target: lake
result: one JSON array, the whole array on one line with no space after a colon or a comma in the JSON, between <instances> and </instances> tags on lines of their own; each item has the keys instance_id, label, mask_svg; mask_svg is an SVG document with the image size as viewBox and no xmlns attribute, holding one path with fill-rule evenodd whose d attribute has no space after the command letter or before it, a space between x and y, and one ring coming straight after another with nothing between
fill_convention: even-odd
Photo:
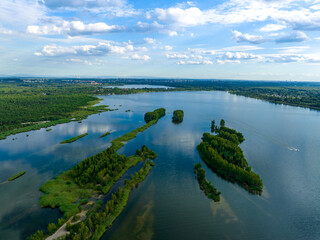
<instances>
[{"instance_id":1,"label":"lake","mask_svg":"<svg viewBox=\"0 0 320 240\"><path fill-rule=\"evenodd\" d=\"M131 155L144 144L157 153L156 165L145 180L130 195L127 206L102 239L106 240L149 239L159 240L194 239L263 239L267 240L300 239L311 240L320 238L320 158L320 130L319 126L320 112L301 108L273 104L259 100L233 95L223 92L174 92L103 96L102 103L119 110L90 116L80 123L75 122L54 126L49 133L44 129L14 135L0 141L0 183L16 173L26 169L26 174L15 181L0 185L0 239L24 239L38 229L46 227L49 222L56 222L61 215L58 210L42 209L37 205L41 194L38 190L40 186L60 173L70 168L85 158L101 151L110 146L111 140L144 124L143 117L145 112L161 107L167 108L167 115L127 144L118 152ZM209 132L212 119L219 123L222 118L226 121L226 125L243 133L246 140L240 145L253 171L260 175L264 183L262 196L252 195L237 185L221 179L203 164L207 178L221 193L221 201L216 203L208 199L200 189L193 170L194 164L201 161L196 149L204 132ZM184 109L184 121L180 124L173 124L171 120L173 111L177 109ZM62 145L58 142L88 132L89 135L73 143ZM102 139L98 136L108 131L112 133Z\"/></svg>"}]
</instances>

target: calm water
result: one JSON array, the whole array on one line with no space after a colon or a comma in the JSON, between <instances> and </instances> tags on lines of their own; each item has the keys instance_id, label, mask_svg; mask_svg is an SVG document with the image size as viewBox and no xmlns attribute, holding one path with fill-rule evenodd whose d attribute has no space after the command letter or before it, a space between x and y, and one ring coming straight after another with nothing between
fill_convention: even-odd
<instances>
[{"instance_id":1,"label":"calm water","mask_svg":"<svg viewBox=\"0 0 320 240\"><path fill-rule=\"evenodd\" d=\"M127 85L113 86L106 86L106 88L118 88L127 89L131 89L135 88L135 89L152 88L159 88L170 89L175 87L164 86L162 85L156 85L140 84L125 84Z\"/></svg>"},{"instance_id":2,"label":"calm water","mask_svg":"<svg viewBox=\"0 0 320 240\"><path fill-rule=\"evenodd\" d=\"M28 171L24 176L12 182L0 186L0 239L23 239L37 229L55 221L60 215L57 210L41 209L37 205L40 194L38 189L43 183L76 164L83 159L105 149L111 140L143 124L143 113L159 107L165 107L168 114L156 124L125 145L119 152L129 155L134 154L136 149L144 144L158 153L155 166L147 178L130 196L127 207L103 237L104 240L151 239L250 239L254 240L265 239L320 239L320 130L319 126L320 112L299 108L272 104L254 99L236 96L223 92L170 92L114 96L105 96L102 104L116 106L120 110L91 116L81 123L75 122L52 127L52 131L48 132L44 129L16 135L0 142L0 182L4 181L10 176L22 170ZM199 188L193 172L193 165L201 160L196 150L203 132L210 131L211 119L219 122L221 118L225 119L227 125L242 132L247 140L241 146L249 163L265 182L262 196L251 195L238 186L224 181L206 168L207 177L222 194L222 200L218 203L209 200ZM183 123L176 125L171 123L172 111L183 108L185 116ZM86 132L90 135L70 144L60 145L60 141ZM110 130L110 135L100 140L99 135ZM124 112L130 108L131 112Z\"/></svg>"}]
</instances>

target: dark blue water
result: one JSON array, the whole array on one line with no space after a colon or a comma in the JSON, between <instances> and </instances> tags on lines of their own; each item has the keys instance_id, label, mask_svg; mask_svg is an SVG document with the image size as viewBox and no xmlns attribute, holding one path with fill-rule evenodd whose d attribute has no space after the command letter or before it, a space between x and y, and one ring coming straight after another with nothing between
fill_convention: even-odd
<instances>
[{"instance_id":1,"label":"dark blue water","mask_svg":"<svg viewBox=\"0 0 320 240\"><path fill-rule=\"evenodd\" d=\"M114 96L105 96L102 104L116 106L120 110L92 116L80 123L76 122L55 126L51 132L43 130L29 132L29 137L24 133L14 136L18 140L12 141L13 136L0 142L0 183L18 171L27 170L26 175L12 182L0 186L0 239L23 239L40 227L44 227L59 217L59 211L48 209L40 209L37 204L40 194L37 189L45 182L89 156L101 151L107 147L112 139L143 124L143 113L164 106L167 110L167 115L156 124L129 142L119 152L129 155L134 154L136 149L145 144L158 153L156 164L145 181L130 195L128 205L102 239L255 239L320 239L320 191L318 185L320 178L320 113L306 109L272 104L254 99L236 96L223 92L170 92ZM249 163L265 182L262 196L251 195L241 188L218 177L211 170L206 168L207 177L222 194L221 202L215 203L209 200L199 188L193 172L193 165L201 160L195 148L201 141L202 133L210 131L211 119L219 122L221 118L225 119L226 125L236 129L244 134L246 140L241 146ZM177 109L184 110L184 122L178 125L171 123L172 112ZM60 141L86 132L90 135L70 144L60 145ZM99 135L110 130L110 135L100 140ZM128 108L132 112L125 112Z\"/></svg>"}]
</instances>

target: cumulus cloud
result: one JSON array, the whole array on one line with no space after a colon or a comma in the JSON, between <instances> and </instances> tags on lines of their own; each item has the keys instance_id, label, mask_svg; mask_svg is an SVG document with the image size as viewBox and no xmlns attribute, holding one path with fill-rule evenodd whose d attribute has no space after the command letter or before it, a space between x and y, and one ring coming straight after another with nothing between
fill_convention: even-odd
<instances>
[{"instance_id":1,"label":"cumulus cloud","mask_svg":"<svg viewBox=\"0 0 320 240\"><path fill-rule=\"evenodd\" d=\"M172 54L166 54L166 57L169 59L200 59L200 60L204 58L200 55L196 55L190 54L192 55L183 54L179 54L176 53Z\"/></svg>"},{"instance_id":2,"label":"cumulus cloud","mask_svg":"<svg viewBox=\"0 0 320 240\"><path fill-rule=\"evenodd\" d=\"M207 18L200 9L196 7L192 7L185 9L184 9L177 7L170 7L172 8L165 9L157 8L154 10L147 13L146 17L149 19L154 18L161 22L168 23L174 25L186 27L184 26L194 26L204 24L207 22Z\"/></svg>"},{"instance_id":3,"label":"cumulus cloud","mask_svg":"<svg viewBox=\"0 0 320 240\"><path fill-rule=\"evenodd\" d=\"M151 44L155 44L156 43L156 39L152 38L144 38L144 43Z\"/></svg>"},{"instance_id":4,"label":"cumulus cloud","mask_svg":"<svg viewBox=\"0 0 320 240\"><path fill-rule=\"evenodd\" d=\"M267 20L275 21L275 23L268 24L259 30L265 32L279 31L289 26L296 30L320 30L320 15L319 11L320 7L317 5L312 5L313 1L284 0L280 1L254 0L230 0L210 9L202 10L198 7L185 5L167 8L157 8L146 13L147 19L156 21L167 26L179 28L196 26L200 25L217 23L222 24L235 24L253 22L263 22ZM293 2L303 2L303 4L293 4Z\"/></svg>"},{"instance_id":5,"label":"cumulus cloud","mask_svg":"<svg viewBox=\"0 0 320 240\"><path fill-rule=\"evenodd\" d=\"M286 28L286 26L285 25L275 24L267 24L267 25L261 28L260 27L260 31L265 32L269 32L278 31Z\"/></svg>"},{"instance_id":6,"label":"cumulus cloud","mask_svg":"<svg viewBox=\"0 0 320 240\"><path fill-rule=\"evenodd\" d=\"M102 56L110 54L122 54L122 55L135 50L133 46L129 44L127 44L123 46L113 45L110 43L101 42L96 45L85 45L65 47L66 46L48 45L44 46L40 52L36 52L35 55L38 56L48 56L52 57L67 56Z\"/></svg>"},{"instance_id":7,"label":"cumulus cloud","mask_svg":"<svg viewBox=\"0 0 320 240\"><path fill-rule=\"evenodd\" d=\"M235 60L242 59L250 60L251 59L259 59L260 57L259 55L251 54L253 53L241 52L225 52L222 56L223 59Z\"/></svg>"},{"instance_id":8,"label":"cumulus cloud","mask_svg":"<svg viewBox=\"0 0 320 240\"><path fill-rule=\"evenodd\" d=\"M252 35L245 33L244 34L238 31L232 31L233 37L237 42L247 42L255 44L259 44L268 41L268 40L259 35Z\"/></svg>"},{"instance_id":9,"label":"cumulus cloud","mask_svg":"<svg viewBox=\"0 0 320 240\"><path fill-rule=\"evenodd\" d=\"M194 60L184 61L182 60L175 63L178 65L188 65L186 64L191 65L210 65L214 63L210 60Z\"/></svg>"},{"instance_id":10,"label":"cumulus cloud","mask_svg":"<svg viewBox=\"0 0 320 240\"><path fill-rule=\"evenodd\" d=\"M298 31L291 33L287 35L281 37L275 40L276 43L284 43L297 42L301 42L309 40L308 36L303 32L299 31Z\"/></svg>"},{"instance_id":11,"label":"cumulus cloud","mask_svg":"<svg viewBox=\"0 0 320 240\"><path fill-rule=\"evenodd\" d=\"M35 25L31 25L27 27L27 33L33 34L44 35L55 35L64 34L69 36L90 35L95 34L110 33L115 32L124 31L124 27L113 25L107 25L106 23L102 22L87 24L82 23L84 22L78 21L68 21L56 20L51 23L46 24L41 26Z\"/></svg>"},{"instance_id":12,"label":"cumulus cloud","mask_svg":"<svg viewBox=\"0 0 320 240\"><path fill-rule=\"evenodd\" d=\"M188 51L195 54L199 54L212 55L216 54L216 51L215 50L211 50L199 48L192 48L194 49L188 48Z\"/></svg>"},{"instance_id":13,"label":"cumulus cloud","mask_svg":"<svg viewBox=\"0 0 320 240\"><path fill-rule=\"evenodd\" d=\"M134 54L132 55L124 58L127 58L125 59L138 60L147 61L151 59L151 57L147 55L142 55Z\"/></svg>"},{"instance_id":14,"label":"cumulus cloud","mask_svg":"<svg viewBox=\"0 0 320 240\"><path fill-rule=\"evenodd\" d=\"M239 64L242 62L239 60L222 60L218 59L217 62L219 64L224 64L228 63L235 64Z\"/></svg>"}]
</instances>

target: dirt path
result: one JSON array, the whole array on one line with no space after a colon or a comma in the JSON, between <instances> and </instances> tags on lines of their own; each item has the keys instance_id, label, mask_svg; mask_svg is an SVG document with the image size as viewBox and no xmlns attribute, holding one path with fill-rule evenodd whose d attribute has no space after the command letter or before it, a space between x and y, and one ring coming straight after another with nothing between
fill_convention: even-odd
<instances>
[{"instance_id":1,"label":"dirt path","mask_svg":"<svg viewBox=\"0 0 320 240\"><path fill-rule=\"evenodd\" d=\"M87 211L83 211L77 214L77 216L81 217L79 218L81 219L76 222L72 222L70 221L74 218L72 217L64 224L52 235L45 239L48 240L54 240L58 239L58 238L66 235L69 234L66 227L68 222L72 225L76 224L85 219L85 218Z\"/></svg>"}]
</instances>

